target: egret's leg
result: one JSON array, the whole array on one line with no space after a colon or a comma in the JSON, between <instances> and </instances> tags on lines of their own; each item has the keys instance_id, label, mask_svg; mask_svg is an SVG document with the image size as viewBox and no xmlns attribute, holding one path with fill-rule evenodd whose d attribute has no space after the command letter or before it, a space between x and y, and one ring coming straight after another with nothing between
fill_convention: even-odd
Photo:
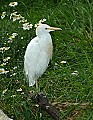
<instances>
[{"instance_id":1,"label":"egret's leg","mask_svg":"<svg viewBox=\"0 0 93 120\"><path fill-rule=\"evenodd\" d=\"M36 89L38 89L38 83L36 79Z\"/></svg>"}]
</instances>

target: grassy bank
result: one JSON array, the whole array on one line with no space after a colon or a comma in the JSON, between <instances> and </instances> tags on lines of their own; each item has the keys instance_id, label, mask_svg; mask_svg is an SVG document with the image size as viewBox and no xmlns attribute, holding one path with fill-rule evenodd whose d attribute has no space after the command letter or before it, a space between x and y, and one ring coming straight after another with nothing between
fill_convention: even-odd
<instances>
[{"instance_id":1,"label":"grassy bank","mask_svg":"<svg viewBox=\"0 0 93 120\"><path fill-rule=\"evenodd\" d=\"M0 72L0 107L7 115L15 120L52 120L51 116L50 116L45 112L38 107L36 107L36 104L32 101L28 99L28 94L29 90L35 90L35 85L31 88L28 87L28 83L24 81L23 67L24 55L27 45L34 36L35 38L35 29L34 25L40 20L44 18L47 19L46 24L53 26L62 28L62 31L56 31L51 34L53 41L54 48L53 51L53 58L48 68L44 74L39 80L39 85L42 91L48 96L49 100L52 104L56 104L56 106L60 109L61 113L61 119L76 120L93 120L93 113L92 111L93 107L92 102L93 104L93 2L86 0L87 1L79 0L76 1L72 0L55 0L50 2L42 0L41 1L27 0L29 1L21 0L19 1L17 6L13 7L8 6L11 1L0 1L1 16L2 16L2 12L6 12L5 18L0 19L0 34L1 38L0 43L0 51L1 55L0 60L0 69L4 69L5 73ZM10 16L13 12L18 11L17 15L21 14L20 15L31 24L34 26L29 30L23 30L22 26L23 26L24 22L19 22L20 20L13 21L13 15L10 20ZM13 32L18 34L14 37L16 38L11 38ZM63 63L64 60L67 63Z\"/></svg>"}]
</instances>

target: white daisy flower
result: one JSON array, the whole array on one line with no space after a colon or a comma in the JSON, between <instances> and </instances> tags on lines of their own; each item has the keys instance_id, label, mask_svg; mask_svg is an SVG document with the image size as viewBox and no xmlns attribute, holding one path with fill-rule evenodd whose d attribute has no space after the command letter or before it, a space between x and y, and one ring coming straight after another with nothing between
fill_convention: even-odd
<instances>
[{"instance_id":1,"label":"white daisy flower","mask_svg":"<svg viewBox=\"0 0 93 120\"><path fill-rule=\"evenodd\" d=\"M21 92L22 90L22 88L20 88L16 90L18 91L16 92Z\"/></svg>"},{"instance_id":2,"label":"white daisy flower","mask_svg":"<svg viewBox=\"0 0 93 120\"><path fill-rule=\"evenodd\" d=\"M8 88L4 90L3 91L2 93L3 95L7 92Z\"/></svg>"},{"instance_id":3,"label":"white daisy flower","mask_svg":"<svg viewBox=\"0 0 93 120\"><path fill-rule=\"evenodd\" d=\"M0 52L4 52L2 51L6 48L4 47L2 47L1 49L0 47Z\"/></svg>"},{"instance_id":4,"label":"white daisy flower","mask_svg":"<svg viewBox=\"0 0 93 120\"><path fill-rule=\"evenodd\" d=\"M36 28L41 24L46 21L46 19L43 19L39 20L39 22L35 24L34 28L35 27Z\"/></svg>"},{"instance_id":5,"label":"white daisy flower","mask_svg":"<svg viewBox=\"0 0 93 120\"><path fill-rule=\"evenodd\" d=\"M18 73L13 73L12 76L14 76Z\"/></svg>"},{"instance_id":6,"label":"white daisy flower","mask_svg":"<svg viewBox=\"0 0 93 120\"><path fill-rule=\"evenodd\" d=\"M15 69L13 70L17 69L17 67L16 65L13 69Z\"/></svg>"},{"instance_id":7,"label":"white daisy flower","mask_svg":"<svg viewBox=\"0 0 93 120\"><path fill-rule=\"evenodd\" d=\"M45 22L46 20L44 17L43 21Z\"/></svg>"},{"instance_id":8,"label":"white daisy flower","mask_svg":"<svg viewBox=\"0 0 93 120\"><path fill-rule=\"evenodd\" d=\"M0 66L4 66L8 63L2 63Z\"/></svg>"},{"instance_id":9,"label":"white daisy flower","mask_svg":"<svg viewBox=\"0 0 93 120\"><path fill-rule=\"evenodd\" d=\"M59 63L66 64L66 61L62 61Z\"/></svg>"},{"instance_id":10,"label":"white daisy flower","mask_svg":"<svg viewBox=\"0 0 93 120\"><path fill-rule=\"evenodd\" d=\"M1 19L4 19L6 15L6 12L2 12L1 17Z\"/></svg>"},{"instance_id":11,"label":"white daisy flower","mask_svg":"<svg viewBox=\"0 0 93 120\"><path fill-rule=\"evenodd\" d=\"M78 71L75 71L70 74L74 75L78 75Z\"/></svg>"},{"instance_id":12,"label":"white daisy flower","mask_svg":"<svg viewBox=\"0 0 93 120\"><path fill-rule=\"evenodd\" d=\"M9 39L8 43L14 41L12 39L16 37L18 34L16 33L12 33L12 35L7 39Z\"/></svg>"},{"instance_id":13,"label":"white daisy flower","mask_svg":"<svg viewBox=\"0 0 93 120\"><path fill-rule=\"evenodd\" d=\"M15 95L10 96L13 97L13 98L17 96Z\"/></svg>"},{"instance_id":14,"label":"white daisy flower","mask_svg":"<svg viewBox=\"0 0 93 120\"><path fill-rule=\"evenodd\" d=\"M29 23L24 23L22 28L24 29L22 30L27 30L28 29L27 25L28 27Z\"/></svg>"},{"instance_id":15,"label":"white daisy flower","mask_svg":"<svg viewBox=\"0 0 93 120\"><path fill-rule=\"evenodd\" d=\"M18 35L17 33L12 33L12 37L13 35L14 37Z\"/></svg>"},{"instance_id":16,"label":"white daisy flower","mask_svg":"<svg viewBox=\"0 0 93 120\"><path fill-rule=\"evenodd\" d=\"M22 20L19 21L19 23L24 23L28 21L24 19L24 18L23 16Z\"/></svg>"},{"instance_id":17,"label":"white daisy flower","mask_svg":"<svg viewBox=\"0 0 93 120\"><path fill-rule=\"evenodd\" d=\"M9 5L10 7L14 7L18 5L18 2L11 2Z\"/></svg>"},{"instance_id":18,"label":"white daisy flower","mask_svg":"<svg viewBox=\"0 0 93 120\"><path fill-rule=\"evenodd\" d=\"M9 47L2 47L1 49L0 47L0 52L3 52L5 50L9 50L11 48Z\"/></svg>"},{"instance_id":19,"label":"white daisy flower","mask_svg":"<svg viewBox=\"0 0 93 120\"><path fill-rule=\"evenodd\" d=\"M28 28L29 31L31 29L33 25L31 24L30 24L27 26Z\"/></svg>"},{"instance_id":20,"label":"white daisy flower","mask_svg":"<svg viewBox=\"0 0 93 120\"><path fill-rule=\"evenodd\" d=\"M26 93L23 92L20 94L24 95Z\"/></svg>"},{"instance_id":21,"label":"white daisy flower","mask_svg":"<svg viewBox=\"0 0 93 120\"><path fill-rule=\"evenodd\" d=\"M11 36L7 39L11 40L16 37L12 35L13 36Z\"/></svg>"},{"instance_id":22,"label":"white daisy flower","mask_svg":"<svg viewBox=\"0 0 93 120\"><path fill-rule=\"evenodd\" d=\"M10 47L5 47L5 51L6 50L10 49Z\"/></svg>"},{"instance_id":23,"label":"white daisy flower","mask_svg":"<svg viewBox=\"0 0 93 120\"><path fill-rule=\"evenodd\" d=\"M40 23L35 24L34 28L35 27L36 29L39 25L39 24Z\"/></svg>"},{"instance_id":24,"label":"white daisy flower","mask_svg":"<svg viewBox=\"0 0 93 120\"><path fill-rule=\"evenodd\" d=\"M22 36L21 39L24 39Z\"/></svg>"},{"instance_id":25,"label":"white daisy flower","mask_svg":"<svg viewBox=\"0 0 93 120\"><path fill-rule=\"evenodd\" d=\"M3 69L5 68L0 68L0 74L3 74L5 70Z\"/></svg>"},{"instance_id":26,"label":"white daisy flower","mask_svg":"<svg viewBox=\"0 0 93 120\"><path fill-rule=\"evenodd\" d=\"M17 13L17 12L12 12L14 13L11 13L10 18L11 20L13 15L14 17Z\"/></svg>"},{"instance_id":27,"label":"white daisy flower","mask_svg":"<svg viewBox=\"0 0 93 120\"><path fill-rule=\"evenodd\" d=\"M46 21L46 19L42 19L38 22L41 23L42 23Z\"/></svg>"},{"instance_id":28,"label":"white daisy flower","mask_svg":"<svg viewBox=\"0 0 93 120\"><path fill-rule=\"evenodd\" d=\"M55 66L57 66L58 65L55 61Z\"/></svg>"},{"instance_id":29,"label":"white daisy flower","mask_svg":"<svg viewBox=\"0 0 93 120\"><path fill-rule=\"evenodd\" d=\"M7 58L3 59L3 62L5 62L9 60L11 58L9 57L5 57Z\"/></svg>"},{"instance_id":30,"label":"white daisy flower","mask_svg":"<svg viewBox=\"0 0 93 120\"><path fill-rule=\"evenodd\" d=\"M13 21L20 20L21 19L21 15L20 14L18 15L13 16Z\"/></svg>"},{"instance_id":31,"label":"white daisy flower","mask_svg":"<svg viewBox=\"0 0 93 120\"><path fill-rule=\"evenodd\" d=\"M4 68L0 68L0 74L5 74L9 72L10 71L5 71L5 69Z\"/></svg>"},{"instance_id":32,"label":"white daisy flower","mask_svg":"<svg viewBox=\"0 0 93 120\"><path fill-rule=\"evenodd\" d=\"M14 73L10 75L10 77L14 76L18 73Z\"/></svg>"},{"instance_id":33,"label":"white daisy flower","mask_svg":"<svg viewBox=\"0 0 93 120\"><path fill-rule=\"evenodd\" d=\"M22 28L24 29L22 30L30 30L31 29L33 25L28 23L24 23Z\"/></svg>"},{"instance_id":34,"label":"white daisy flower","mask_svg":"<svg viewBox=\"0 0 93 120\"><path fill-rule=\"evenodd\" d=\"M19 14L16 13L18 12L13 12L15 13L11 13L10 18L11 19L14 21L19 20L25 18L23 17Z\"/></svg>"}]
</instances>

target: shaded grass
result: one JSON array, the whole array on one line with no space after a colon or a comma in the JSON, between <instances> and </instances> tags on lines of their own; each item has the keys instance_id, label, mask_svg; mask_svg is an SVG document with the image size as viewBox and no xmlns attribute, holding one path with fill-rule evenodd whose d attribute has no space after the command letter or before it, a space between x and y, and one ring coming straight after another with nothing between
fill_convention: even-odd
<instances>
[{"instance_id":1,"label":"shaded grass","mask_svg":"<svg viewBox=\"0 0 93 120\"><path fill-rule=\"evenodd\" d=\"M88 102L93 103L93 74L92 76L93 70L93 38L92 40L93 34L93 15L92 17L93 9L93 3L88 1L83 1L65 0L46 2L48 1L30 1L20 0L19 5L15 9L29 21L33 24L37 23L40 19L45 18L48 20L45 22L51 26L62 27L62 32L51 33L53 39L54 51L53 58L47 70L44 74L39 80L39 85L41 89L48 97L51 103L55 101L61 103L67 102L76 103L84 103ZM6 46L10 46L9 50L1 54L1 64L6 56L10 56L11 58L9 62L4 68L11 71L5 75L0 75L0 92L1 98L0 105L1 109L5 111L8 115L16 120L22 119L27 120L31 119L32 120L52 120L52 118L45 112L39 108L37 108L34 102L28 99L28 94L29 90L35 90L35 86L31 88L28 87L28 83L24 82L23 67L23 62L25 49L31 38L35 37L35 32L34 28L30 31L23 31L20 24L18 22L14 22L10 21L8 17L0 21L1 37L0 47ZM83 109L76 106L69 106L65 109L61 109L61 119L66 119L70 118L78 120L81 119L92 119L93 117L92 110L93 106L89 106ZM8 36L17 31L18 35L15 39L12 44L7 43ZM10 2L2 2L1 6L3 6L1 11L5 11L12 12L12 8L3 7L6 3L7 6ZM78 75L74 75L70 74L74 71L78 71ZM8 88L7 92L2 96L2 91ZM67 61L67 64L59 63L63 60ZM15 72L18 74L11 77L9 76ZM22 88L22 92L17 92L18 88ZM19 67L15 70L12 70L15 66ZM21 37L25 37L22 41ZM16 97L12 96L16 94ZM77 115L76 113L77 110Z\"/></svg>"}]
</instances>

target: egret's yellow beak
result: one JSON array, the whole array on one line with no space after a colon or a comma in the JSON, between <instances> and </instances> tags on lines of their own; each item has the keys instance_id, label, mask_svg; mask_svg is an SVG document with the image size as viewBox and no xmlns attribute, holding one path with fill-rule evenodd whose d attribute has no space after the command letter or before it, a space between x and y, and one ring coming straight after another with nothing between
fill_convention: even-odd
<instances>
[{"instance_id":1,"label":"egret's yellow beak","mask_svg":"<svg viewBox=\"0 0 93 120\"><path fill-rule=\"evenodd\" d=\"M51 27L45 29L53 31L56 30L63 30L61 28Z\"/></svg>"}]
</instances>

